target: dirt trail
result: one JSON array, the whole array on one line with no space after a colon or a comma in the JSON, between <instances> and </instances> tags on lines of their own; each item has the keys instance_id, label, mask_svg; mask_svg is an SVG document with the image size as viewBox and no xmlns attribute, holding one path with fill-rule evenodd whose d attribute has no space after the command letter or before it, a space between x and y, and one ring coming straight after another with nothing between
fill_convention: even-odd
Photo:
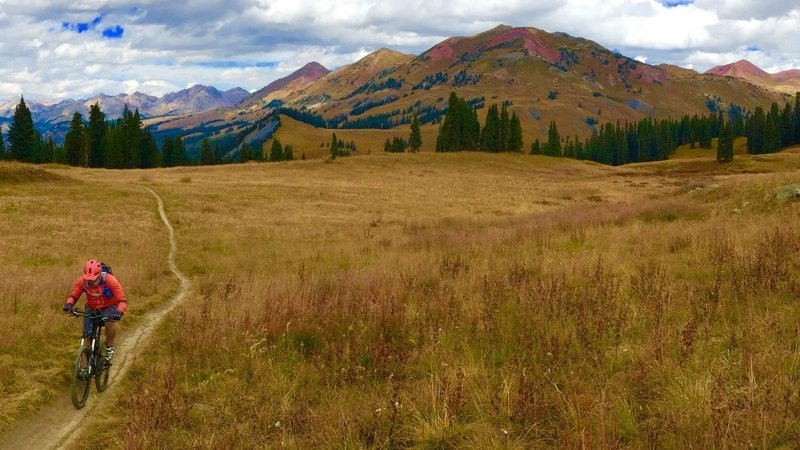
<instances>
[{"instance_id":1,"label":"dirt trail","mask_svg":"<svg viewBox=\"0 0 800 450\"><path fill-rule=\"evenodd\" d=\"M0 438L0 449L47 449L68 447L73 443L86 419L90 418L95 410L102 410L113 396L117 384L129 370L135 358L145 350L145 344L162 318L183 300L190 288L190 281L177 268L175 261L177 246L173 228L166 215L162 199L151 189L144 186L139 186L151 193L156 198L160 216L169 233L170 251L168 260L170 268L180 282L179 292L165 305L148 313L136 327L120 334L114 365L110 377L108 389L101 394L97 393L92 382L92 391L85 407L80 410L75 410L69 398L69 391L65 390L51 402L39 410L32 418L19 420L12 429Z\"/></svg>"}]
</instances>

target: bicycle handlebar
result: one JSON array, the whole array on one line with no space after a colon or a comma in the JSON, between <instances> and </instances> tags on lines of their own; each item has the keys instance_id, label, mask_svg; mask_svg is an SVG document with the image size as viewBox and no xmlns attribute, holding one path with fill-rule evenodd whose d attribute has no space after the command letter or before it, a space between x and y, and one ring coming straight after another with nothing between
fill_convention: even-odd
<instances>
[{"instance_id":1,"label":"bicycle handlebar","mask_svg":"<svg viewBox=\"0 0 800 450\"><path fill-rule=\"evenodd\" d=\"M96 312L88 313L84 310L76 309L78 308L73 308L69 314L75 317L88 317L92 319L98 320L103 323L104 323L113 319L109 316L105 315Z\"/></svg>"}]
</instances>

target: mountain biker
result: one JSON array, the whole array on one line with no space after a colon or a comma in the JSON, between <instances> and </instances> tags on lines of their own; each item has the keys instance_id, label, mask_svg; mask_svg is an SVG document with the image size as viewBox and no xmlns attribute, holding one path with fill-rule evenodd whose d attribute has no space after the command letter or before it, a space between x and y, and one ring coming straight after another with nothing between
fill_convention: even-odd
<instances>
[{"instance_id":1,"label":"mountain biker","mask_svg":"<svg viewBox=\"0 0 800 450\"><path fill-rule=\"evenodd\" d=\"M122 286L113 274L103 271L102 264L93 258L84 264L83 275L78 278L71 293L63 307L64 312L71 313L73 307L82 294L86 292L86 312L94 312L110 318L114 321L120 320L127 307L127 301ZM110 362L114 354L114 344L116 329L114 322L110 321L106 323L106 359ZM92 319L84 316L83 333L83 345L89 346L88 338L92 335Z\"/></svg>"}]
</instances>

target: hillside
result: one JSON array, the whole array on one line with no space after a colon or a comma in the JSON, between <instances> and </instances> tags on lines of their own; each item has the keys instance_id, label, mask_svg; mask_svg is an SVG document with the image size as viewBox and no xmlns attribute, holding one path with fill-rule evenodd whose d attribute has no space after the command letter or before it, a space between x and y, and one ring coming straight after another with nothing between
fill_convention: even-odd
<instances>
[{"instance_id":1,"label":"hillside","mask_svg":"<svg viewBox=\"0 0 800 450\"><path fill-rule=\"evenodd\" d=\"M794 94L800 90L800 70L790 70L773 74L767 73L750 62L746 60L741 60L737 62L721 66L714 67L705 73L742 79L763 87L787 94Z\"/></svg>"},{"instance_id":2,"label":"hillside","mask_svg":"<svg viewBox=\"0 0 800 450\"><path fill-rule=\"evenodd\" d=\"M419 114L424 125L435 128L451 91L476 104L481 121L489 104L505 102L519 115L524 131L524 148L534 139L544 139L550 121L556 121L562 136L588 137L593 131L592 123L635 121L644 117L678 117L688 114L707 114L711 111L726 110L734 105L750 111L757 106L768 107L773 101L784 102L788 97L748 81L714 74L702 74L675 67L647 65L611 51L594 42L562 33L549 33L533 28L516 28L501 26L473 36L449 38L416 56L381 49L352 64L339 68L301 89L268 96L286 106L315 113L339 127L370 128L406 128L414 113ZM246 110L237 118L247 120L253 110ZM435 140L429 140L422 150L431 150ZM186 118L185 124L192 124L192 118Z\"/></svg>"},{"instance_id":3,"label":"hillside","mask_svg":"<svg viewBox=\"0 0 800 450\"><path fill-rule=\"evenodd\" d=\"M800 420L795 375L798 271L800 234L797 202L778 203L775 190L796 181L800 150L770 155L742 155L726 165L707 157L619 167L537 156L483 153L376 155L321 161L121 171L0 163L0 187L6 194L0 256L12 277L5 278L0 300L9 307L0 324L11 333L2 344L4 400L0 406L0 430L66 391L80 324L53 313L21 328L31 310L56 311L65 286L72 282L86 251L99 251L124 281L131 303L121 325L125 331L141 325L143 315L171 297L178 283L165 266L169 246L146 184L162 196L178 239L177 265L196 287L148 341L136 343L144 350L123 382L88 401L105 406L80 422L77 448L105 439L111 447L140 448L195 446L205 448L339 447L434 448L713 448L723 442L733 448L759 447L763 441L794 449L800 440L792 425ZM128 209L88 218L80 206L103 197L124 201ZM91 242L72 232L76 222L103 225L111 239Z\"/></svg>"},{"instance_id":4,"label":"hillside","mask_svg":"<svg viewBox=\"0 0 800 450\"><path fill-rule=\"evenodd\" d=\"M328 69L316 62L311 62L286 77L276 80L245 98L238 106L243 109L258 107L262 107L269 104L271 100L285 98L293 92L304 88L330 73Z\"/></svg>"}]
</instances>

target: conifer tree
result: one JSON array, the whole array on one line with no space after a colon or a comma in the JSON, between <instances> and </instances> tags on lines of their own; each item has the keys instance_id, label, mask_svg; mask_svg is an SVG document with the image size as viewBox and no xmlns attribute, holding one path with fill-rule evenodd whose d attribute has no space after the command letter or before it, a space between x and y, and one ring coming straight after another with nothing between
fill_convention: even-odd
<instances>
[{"instance_id":1,"label":"conifer tree","mask_svg":"<svg viewBox=\"0 0 800 450\"><path fill-rule=\"evenodd\" d=\"M492 152L498 152L501 148L501 138L500 115L496 104L493 104L488 108L486 117L485 124L481 133L480 142L480 150Z\"/></svg>"},{"instance_id":2,"label":"conifer tree","mask_svg":"<svg viewBox=\"0 0 800 450\"><path fill-rule=\"evenodd\" d=\"M172 167L176 166L176 159L174 143L173 139L169 136L164 138L162 146L162 163L163 167Z\"/></svg>"},{"instance_id":3,"label":"conifer tree","mask_svg":"<svg viewBox=\"0 0 800 450\"><path fill-rule=\"evenodd\" d=\"M753 154L758 154L763 153L764 142L765 136L766 120L763 109L760 107L756 107L752 116L748 122L746 132L748 153Z\"/></svg>"},{"instance_id":4,"label":"conifer tree","mask_svg":"<svg viewBox=\"0 0 800 450\"><path fill-rule=\"evenodd\" d=\"M473 150L478 149L481 128L476 113L467 103L464 99L458 97L455 92L451 92L448 104L448 109L442 122L437 139L436 151L450 151Z\"/></svg>"},{"instance_id":5,"label":"conifer tree","mask_svg":"<svg viewBox=\"0 0 800 450\"><path fill-rule=\"evenodd\" d=\"M269 154L269 161L272 162L282 161L284 157L284 150L282 145L279 140L276 138L273 140Z\"/></svg>"},{"instance_id":6,"label":"conifer tree","mask_svg":"<svg viewBox=\"0 0 800 450\"><path fill-rule=\"evenodd\" d=\"M140 168L150 168L159 167L161 164L159 156L159 153L155 139L149 129L150 128L143 128L142 135L140 153Z\"/></svg>"},{"instance_id":7,"label":"conifer tree","mask_svg":"<svg viewBox=\"0 0 800 450\"><path fill-rule=\"evenodd\" d=\"M291 144L287 144L284 146L283 159L283 160L288 161L292 161L295 159L294 152L293 148Z\"/></svg>"},{"instance_id":8,"label":"conifer tree","mask_svg":"<svg viewBox=\"0 0 800 450\"><path fill-rule=\"evenodd\" d=\"M26 105L23 97L21 97L20 103L16 106L14 115L8 133L8 139L10 159L25 162L37 162L37 145L36 134L33 123L31 111Z\"/></svg>"},{"instance_id":9,"label":"conifer tree","mask_svg":"<svg viewBox=\"0 0 800 450\"><path fill-rule=\"evenodd\" d=\"M250 152L249 147L247 143L244 142L240 144L239 149L239 162L241 163L245 163L249 161L250 159Z\"/></svg>"},{"instance_id":10,"label":"conifer tree","mask_svg":"<svg viewBox=\"0 0 800 450\"><path fill-rule=\"evenodd\" d=\"M408 145L412 153L416 153L421 147L422 143L422 139L420 125L419 120L417 114L415 114L412 120L410 127L410 133L408 141Z\"/></svg>"},{"instance_id":11,"label":"conifer tree","mask_svg":"<svg viewBox=\"0 0 800 450\"><path fill-rule=\"evenodd\" d=\"M48 135L41 143L41 154L44 159L43 161L47 161L59 163L65 163L65 158L66 157L62 156L63 152L56 144L54 140L52 135Z\"/></svg>"},{"instance_id":12,"label":"conifer tree","mask_svg":"<svg viewBox=\"0 0 800 450\"><path fill-rule=\"evenodd\" d=\"M530 154L533 155L539 155L543 154L543 153L539 139L537 138L532 142L530 150Z\"/></svg>"},{"instance_id":13,"label":"conifer tree","mask_svg":"<svg viewBox=\"0 0 800 450\"><path fill-rule=\"evenodd\" d=\"M795 94L794 117L794 139L793 144L800 144L800 91Z\"/></svg>"},{"instance_id":14,"label":"conifer tree","mask_svg":"<svg viewBox=\"0 0 800 450\"><path fill-rule=\"evenodd\" d=\"M66 157L66 163L72 166L78 166L83 165L83 156L85 155L84 142L84 128L83 117L79 112L75 112L70 123L70 128L66 135L64 144Z\"/></svg>"},{"instance_id":15,"label":"conifer tree","mask_svg":"<svg viewBox=\"0 0 800 450\"><path fill-rule=\"evenodd\" d=\"M522 129L519 117L517 115L515 111L511 117L509 125L509 131L508 150L516 152L522 151L523 142L522 133Z\"/></svg>"},{"instance_id":16,"label":"conifer tree","mask_svg":"<svg viewBox=\"0 0 800 450\"><path fill-rule=\"evenodd\" d=\"M717 160L721 162L729 162L733 160L734 156L733 149L734 137L733 128L730 122L723 124L718 141Z\"/></svg>"},{"instance_id":17,"label":"conifer tree","mask_svg":"<svg viewBox=\"0 0 800 450\"><path fill-rule=\"evenodd\" d=\"M89 139L89 165L92 167L106 167L105 156L105 142L107 130L107 124L105 115L100 108L99 103L95 102L90 108L89 117L89 122L86 128L86 132Z\"/></svg>"},{"instance_id":18,"label":"conifer tree","mask_svg":"<svg viewBox=\"0 0 800 450\"><path fill-rule=\"evenodd\" d=\"M337 137L335 132L333 132L331 140L330 149L330 158L332 159L336 159L340 154L339 141Z\"/></svg>"},{"instance_id":19,"label":"conifer tree","mask_svg":"<svg viewBox=\"0 0 800 450\"><path fill-rule=\"evenodd\" d=\"M6 150L4 137L1 131L0 132L0 160L5 160L9 159L9 156Z\"/></svg>"},{"instance_id":20,"label":"conifer tree","mask_svg":"<svg viewBox=\"0 0 800 450\"><path fill-rule=\"evenodd\" d=\"M509 146L510 128L510 119L507 107L505 103L503 103L500 113L499 118L499 146L497 151L505 151L510 150Z\"/></svg>"},{"instance_id":21,"label":"conifer tree","mask_svg":"<svg viewBox=\"0 0 800 450\"><path fill-rule=\"evenodd\" d=\"M699 142L700 148L710 149L712 140L712 125L709 119L701 119L699 122Z\"/></svg>"},{"instance_id":22,"label":"conifer tree","mask_svg":"<svg viewBox=\"0 0 800 450\"><path fill-rule=\"evenodd\" d=\"M776 117L768 113L765 125L764 136L763 153L770 153L777 152L781 147L781 141L778 121Z\"/></svg>"},{"instance_id":23,"label":"conifer tree","mask_svg":"<svg viewBox=\"0 0 800 450\"><path fill-rule=\"evenodd\" d=\"M175 136L173 143L173 147L175 158L175 165L182 166L188 165L189 161L186 149L182 139L180 136Z\"/></svg>"},{"instance_id":24,"label":"conifer tree","mask_svg":"<svg viewBox=\"0 0 800 450\"><path fill-rule=\"evenodd\" d=\"M544 153L548 156L552 156L561 157L561 146L560 135L557 129L555 121L551 121L548 133L548 140L546 144Z\"/></svg>"},{"instance_id":25,"label":"conifer tree","mask_svg":"<svg viewBox=\"0 0 800 450\"><path fill-rule=\"evenodd\" d=\"M214 158L212 148L209 140L207 137L202 140L201 144L200 157L200 165L212 165L214 162Z\"/></svg>"}]
</instances>

